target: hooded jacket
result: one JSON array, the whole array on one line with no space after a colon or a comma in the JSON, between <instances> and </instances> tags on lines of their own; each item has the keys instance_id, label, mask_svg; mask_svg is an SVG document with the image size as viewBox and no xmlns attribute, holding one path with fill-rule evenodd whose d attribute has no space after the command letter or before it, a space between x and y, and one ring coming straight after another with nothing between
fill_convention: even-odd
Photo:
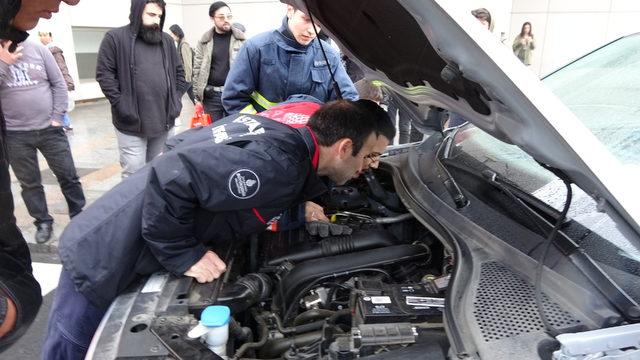
<instances>
[{"instance_id":1,"label":"hooded jacket","mask_svg":"<svg viewBox=\"0 0 640 360\"><path fill-rule=\"evenodd\" d=\"M142 14L147 0L131 0L130 24L110 31L105 36L100 46L96 71L96 78L104 94L111 104L112 120L115 127L122 132L135 135L146 135L141 133L142 126L139 114L135 77L136 67L144 64L144 62L136 63L135 54L135 46L139 30L142 25ZM180 61L172 38L163 31L161 43L165 67L157 70L164 72L169 88L169 95L167 109L168 116L166 126L167 130L174 126L175 119L179 116L182 107L181 98L188 88L189 84L185 80L183 67ZM166 11L163 11L160 26L162 30L165 21Z\"/></svg>"},{"instance_id":2,"label":"hooded jacket","mask_svg":"<svg viewBox=\"0 0 640 360\"><path fill-rule=\"evenodd\" d=\"M31 260L29 250L25 241L17 226L13 213L14 207L5 140L6 132L4 115L0 106L0 290L5 294L16 304L17 312L17 320L13 330L0 340L0 353L15 341L23 334L34 319L42 302L40 286L32 275ZM21 2L17 0L1 0L0 5L0 39L12 40L15 45L24 41L29 35L25 32L14 29L9 26L10 22L20 9ZM0 323L4 322L4 318L0 318Z\"/></svg>"},{"instance_id":3,"label":"hooded jacket","mask_svg":"<svg viewBox=\"0 0 640 360\"><path fill-rule=\"evenodd\" d=\"M139 276L165 269L178 276L183 274L204 255L208 247L223 248L236 238L262 231L286 209L315 197L327 190L316 172L319 151L314 136L308 128L296 129L256 115L237 115L228 117L211 126L195 129L173 150L163 154L116 186L73 219L60 237L59 252L64 268L70 273L78 291L97 306L105 307L121 292ZM215 134L212 141L201 142L202 133Z\"/></svg>"},{"instance_id":4,"label":"hooded jacket","mask_svg":"<svg viewBox=\"0 0 640 360\"><path fill-rule=\"evenodd\" d=\"M286 16L279 29L257 35L245 42L228 74L222 96L223 105L228 114L234 114L239 112L254 113L266 110L295 94L306 94L314 97L322 102L327 102L339 98L333 88L329 68L333 73L342 97L347 100L358 100L358 95L342 64L338 53L328 44L318 39L307 45L302 45L297 42L289 30ZM321 43L326 53L328 64L321 52Z\"/></svg>"}]
</instances>

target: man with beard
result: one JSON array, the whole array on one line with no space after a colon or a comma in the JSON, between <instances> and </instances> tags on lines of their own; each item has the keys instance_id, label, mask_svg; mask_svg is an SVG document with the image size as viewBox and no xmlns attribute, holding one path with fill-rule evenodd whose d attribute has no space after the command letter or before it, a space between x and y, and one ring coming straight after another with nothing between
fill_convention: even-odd
<instances>
[{"instance_id":1,"label":"man with beard","mask_svg":"<svg viewBox=\"0 0 640 360\"><path fill-rule=\"evenodd\" d=\"M5 138L5 118L0 107L0 352L16 341L24 333L35 317L42 302L40 286L32 275L31 260L28 247L17 226L13 213L14 207L10 184L9 166ZM18 61L22 55L20 46L16 48L17 44L24 41L29 35L25 32L36 26L40 17L49 17L58 10L61 0L0 0L0 67L6 67ZM76 5L80 0L63 0L70 5Z\"/></svg>"},{"instance_id":2,"label":"man with beard","mask_svg":"<svg viewBox=\"0 0 640 360\"><path fill-rule=\"evenodd\" d=\"M181 98L189 86L184 77L184 71L171 37L161 31L165 20L165 0L132 0L130 18L130 24L110 31L105 36L100 46L96 74L96 78L103 92L112 105L112 120L116 130L123 178L128 177L160 153L169 131L173 127L182 107Z\"/></svg>"},{"instance_id":3,"label":"man with beard","mask_svg":"<svg viewBox=\"0 0 640 360\"><path fill-rule=\"evenodd\" d=\"M225 114L221 99L222 91L231 65L234 61L245 39L244 32L232 26L232 13L227 4L221 1L216 1L209 7L209 14L214 26L203 35L197 46L194 62L194 90L197 100L203 104L205 112L211 115L214 121L223 118Z\"/></svg>"}]
</instances>

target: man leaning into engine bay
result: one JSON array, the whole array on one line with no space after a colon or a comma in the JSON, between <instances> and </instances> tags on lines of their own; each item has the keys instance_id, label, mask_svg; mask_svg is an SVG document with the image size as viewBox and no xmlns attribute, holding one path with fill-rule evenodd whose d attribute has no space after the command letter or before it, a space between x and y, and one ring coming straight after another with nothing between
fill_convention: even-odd
<instances>
[{"instance_id":1,"label":"man leaning into engine bay","mask_svg":"<svg viewBox=\"0 0 640 360\"><path fill-rule=\"evenodd\" d=\"M263 231L286 210L321 195L328 189L321 177L339 185L359 176L377 160L395 134L395 128L382 109L365 100L353 101L339 100L324 105L311 116L306 127L296 128L256 115L233 115L199 131L210 131L209 141L199 141L197 136L184 138L178 147L165 153L112 189L71 221L60 238L59 252L64 268L61 274L50 316L42 355L44 359L80 359L84 357L92 337L110 303L140 276L164 270L178 276L187 275L202 283L214 281L226 270L226 264L211 248L218 249L220 244L231 244L249 235Z\"/></svg>"}]
</instances>

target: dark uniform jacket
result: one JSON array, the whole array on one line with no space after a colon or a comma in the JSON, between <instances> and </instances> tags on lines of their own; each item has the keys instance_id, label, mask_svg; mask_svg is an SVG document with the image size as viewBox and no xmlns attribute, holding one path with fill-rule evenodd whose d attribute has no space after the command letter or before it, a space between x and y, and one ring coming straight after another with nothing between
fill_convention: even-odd
<instances>
[{"instance_id":1,"label":"dark uniform jacket","mask_svg":"<svg viewBox=\"0 0 640 360\"><path fill-rule=\"evenodd\" d=\"M96 79L111 105L113 125L119 130L129 134L138 134L142 132L142 127L139 113L135 76L136 72L135 45L139 30L142 24L142 13L147 0L133 0L131 4L130 24L122 27L111 30L107 33L101 43L98 55L96 71ZM180 114L182 107L181 98L189 86L184 77L184 70L176 50L173 39L168 34L163 33L161 45L163 50L164 69L158 69L158 76L165 76L169 87L169 94L167 110L168 117L167 130L175 125L175 120ZM160 25L162 29L165 18L165 13L163 13Z\"/></svg>"},{"instance_id":2,"label":"dark uniform jacket","mask_svg":"<svg viewBox=\"0 0 640 360\"><path fill-rule=\"evenodd\" d=\"M141 274L149 274L164 268L176 275L182 275L205 254L206 246L232 241L238 237L262 231L286 209L322 194L327 189L316 173L318 150L314 136L308 128L296 129L256 115L234 115L219 121L213 126L191 131L194 140L187 136L172 150L156 158L148 165L115 187L72 220L61 236L59 250L64 267L71 275L78 291L98 306L106 306L120 292ZM209 141L202 141L201 132L209 132Z\"/></svg>"}]
</instances>

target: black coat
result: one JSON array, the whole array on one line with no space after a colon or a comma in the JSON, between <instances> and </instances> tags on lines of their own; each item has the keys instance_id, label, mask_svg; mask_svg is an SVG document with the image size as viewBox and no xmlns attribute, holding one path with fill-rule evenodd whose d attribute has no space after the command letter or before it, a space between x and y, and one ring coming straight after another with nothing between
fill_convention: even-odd
<instances>
[{"instance_id":1,"label":"black coat","mask_svg":"<svg viewBox=\"0 0 640 360\"><path fill-rule=\"evenodd\" d=\"M142 13L147 0L133 0L131 5L130 24L110 31L104 36L98 54L96 73L96 78L104 94L111 104L113 124L117 129L126 133L141 134L141 126L135 82L135 45L139 30L142 24ZM172 127L182 108L181 98L190 85L185 81L184 70L171 37L163 32L162 44L165 69L159 69L158 75L165 75L168 82L170 95L168 101L168 128ZM166 11L162 14L161 29L164 24Z\"/></svg>"},{"instance_id":2,"label":"black coat","mask_svg":"<svg viewBox=\"0 0 640 360\"><path fill-rule=\"evenodd\" d=\"M42 302L41 290L39 284L33 276L29 248L16 224L16 220L13 213L14 208L6 140L6 129L4 116L0 105L0 291L0 298L8 297L15 303L17 311L17 321L12 331L0 339L0 352L18 340L25 332L34 319ZM29 33L15 29L10 26L11 21L19 11L22 2L16 0L1 0L0 5L0 39L13 41L12 49L27 38ZM0 324L4 322L4 317L0 317Z\"/></svg>"},{"instance_id":3,"label":"black coat","mask_svg":"<svg viewBox=\"0 0 640 360\"><path fill-rule=\"evenodd\" d=\"M72 220L61 236L59 250L64 267L70 272L78 290L97 306L105 306L138 276L165 269L176 275L182 275L203 256L208 246L229 242L236 238L262 231L285 210L323 193L327 189L316 173L312 161L318 150L309 129L296 129L256 115L234 115L219 121L213 126L190 132L191 136L184 138L177 148L162 155L104 195ZM201 132L214 132L213 141L201 142Z\"/></svg>"}]
</instances>

